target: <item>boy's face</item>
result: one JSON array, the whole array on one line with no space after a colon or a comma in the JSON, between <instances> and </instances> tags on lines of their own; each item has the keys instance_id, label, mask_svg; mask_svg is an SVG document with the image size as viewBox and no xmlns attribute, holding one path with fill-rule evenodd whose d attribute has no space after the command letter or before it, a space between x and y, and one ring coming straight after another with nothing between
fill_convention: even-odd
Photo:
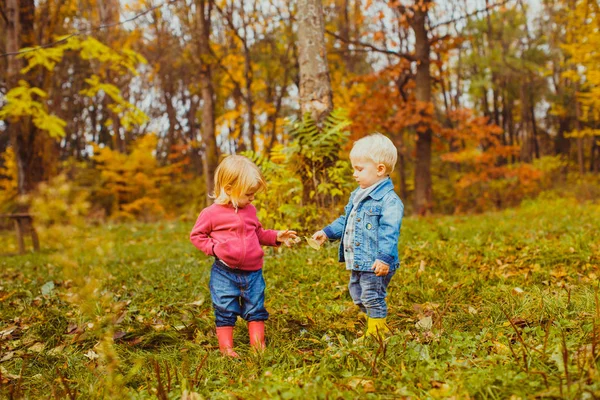
<instances>
[{"instance_id":1,"label":"boy's face","mask_svg":"<svg viewBox=\"0 0 600 400\"><path fill-rule=\"evenodd\" d=\"M375 164L372 160L367 160L360 158L362 159L351 159L351 163L353 168L353 176L354 178L362 189L366 188L383 179L386 175L386 169L385 165L381 164Z\"/></svg>"}]
</instances>

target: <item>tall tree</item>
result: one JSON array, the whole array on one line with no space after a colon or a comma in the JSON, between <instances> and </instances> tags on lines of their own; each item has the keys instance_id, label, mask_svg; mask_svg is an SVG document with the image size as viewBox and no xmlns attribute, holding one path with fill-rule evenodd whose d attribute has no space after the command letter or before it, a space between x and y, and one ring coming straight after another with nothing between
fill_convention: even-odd
<instances>
[{"instance_id":1,"label":"tall tree","mask_svg":"<svg viewBox=\"0 0 600 400\"><path fill-rule=\"evenodd\" d=\"M214 173L218 164L219 156L219 151L216 143L215 130L215 92L212 79L213 69L213 58L210 46L211 20L211 16L214 4L213 0L195 0L196 12L196 21L197 26L195 39L197 43L198 54L200 70L200 80L202 104L201 106L202 124L203 158L203 168L207 193L208 196L214 190Z\"/></svg>"},{"instance_id":2,"label":"tall tree","mask_svg":"<svg viewBox=\"0 0 600 400\"><path fill-rule=\"evenodd\" d=\"M415 96L417 103L417 108L421 113L424 121L416 127L417 134L416 147L414 209L417 214L425 214L432 208L433 194L431 176L432 128L429 122L433 114L432 93L431 60L428 13L433 4L432 0L416 0L412 6L397 5L401 15L407 20L414 34L414 58L416 62L415 85Z\"/></svg>"}]
</instances>

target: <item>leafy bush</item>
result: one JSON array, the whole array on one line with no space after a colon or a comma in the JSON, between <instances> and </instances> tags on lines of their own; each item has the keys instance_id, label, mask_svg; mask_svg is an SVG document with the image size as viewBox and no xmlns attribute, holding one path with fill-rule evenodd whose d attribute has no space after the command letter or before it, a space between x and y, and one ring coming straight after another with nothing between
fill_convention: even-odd
<instances>
[{"instance_id":1,"label":"leafy bush","mask_svg":"<svg viewBox=\"0 0 600 400\"><path fill-rule=\"evenodd\" d=\"M36 191L31 197L31 212L36 217L36 222L46 226L55 225L81 225L85 223L85 219L90 209L89 194L85 191L78 187L63 173L55 177L49 183L41 183L38 187Z\"/></svg>"}]
</instances>

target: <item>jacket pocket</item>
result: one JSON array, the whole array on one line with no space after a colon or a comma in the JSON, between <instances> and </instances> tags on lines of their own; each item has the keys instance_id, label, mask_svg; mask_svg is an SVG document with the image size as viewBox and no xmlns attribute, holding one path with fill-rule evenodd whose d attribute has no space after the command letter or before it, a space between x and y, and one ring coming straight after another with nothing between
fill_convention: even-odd
<instances>
[{"instance_id":1,"label":"jacket pocket","mask_svg":"<svg viewBox=\"0 0 600 400\"><path fill-rule=\"evenodd\" d=\"M241 241L236 239L232 239L221 243L217 243L214 248L214 253L216 257L223 261L229 266L233 268L239 268L244 254L243 255L245 245Z\"/></svg>"},{"instance_id":2,"label":"jacket pocket","mask_svg":"<svg viewBox=\"0 0 600 400\"><path fill-rule=\"evenodd\" d=\"M364 232L364 239L366 247L365 250L369 253L365 255L365 259L370 258L374 260L378 250L378 237L379 221L381 216L382 208L380 205L371 205L365 208L363 228Z\"/></svg>"}]
</instances>

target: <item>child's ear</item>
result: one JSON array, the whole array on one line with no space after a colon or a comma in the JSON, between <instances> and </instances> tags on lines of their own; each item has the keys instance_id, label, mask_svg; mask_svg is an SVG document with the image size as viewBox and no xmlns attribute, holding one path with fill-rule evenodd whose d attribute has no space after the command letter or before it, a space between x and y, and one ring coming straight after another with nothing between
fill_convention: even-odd
<instances>
[{"instance_id":1,"label":"child's ear","mask_svg":"<svg viewBox=\"0 0 600 400\"><path fill-rule=\"evenodd\" d=\"M377 167L377 175L380 176L384 176L386 173L387 169L385 165L383 164L378 164Z\"/></svg>"},{"instance_id":2,"label":"child's ear","mask_svg":"<svg viewBox=\"0 0 600 400\"><path fill-rule=\"evenodd\" d=\"M225 185L223 189L228 196L232 195L231 194L232 186L230 185Z\"/></svg>"}]
</instances>

